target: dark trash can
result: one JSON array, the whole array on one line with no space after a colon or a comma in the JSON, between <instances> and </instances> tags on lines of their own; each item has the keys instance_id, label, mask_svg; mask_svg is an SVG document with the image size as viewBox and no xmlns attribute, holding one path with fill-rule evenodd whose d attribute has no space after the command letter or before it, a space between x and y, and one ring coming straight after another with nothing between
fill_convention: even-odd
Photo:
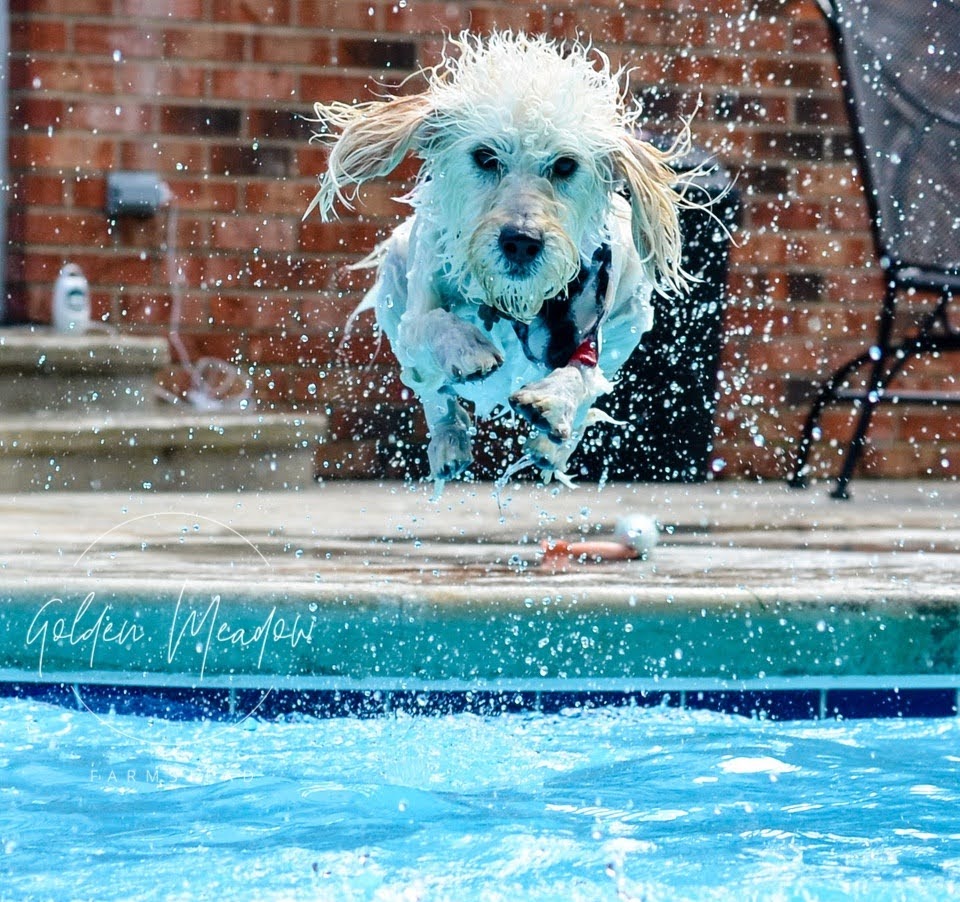
<instances>
[{"instance_id":1,"label":"dark trash can","mask_svg":"<svg viewBox=\"0 0 960 902\"><path fill-rule=\"evenodd\" d=\"M653 327L621 370L615 391L601 400L601 406L616 419L628 425L593 427L571 462L569 473L588 480L610 479L649 482L702 482L707 478L713 435L717 378L720 357L730 239L706 211L684 210L681 214L684 270L701 279L684 299L654 295L655 318ZM739 193L731 187L728 174L719 168L697 181L716 216L730 228L735 224L739 211ZM691 168L707 157L693 153L682 161Z\"/></svg>"}]
</instances>

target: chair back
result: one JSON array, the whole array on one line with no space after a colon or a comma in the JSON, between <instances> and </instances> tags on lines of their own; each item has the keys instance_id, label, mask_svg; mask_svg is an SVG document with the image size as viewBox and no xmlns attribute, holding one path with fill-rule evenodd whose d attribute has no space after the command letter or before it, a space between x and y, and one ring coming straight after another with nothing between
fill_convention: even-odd
<instances>
[{"instance_id":1,"label":"chair back","mask_svg":"<svg viewBox=\"0 0 960 902\"><path fill-rule=\"evenodd\" d=\"M831 27L844 82L844 90L879 253L892 273L910 267L933 273L956 274L960 269L960 4L953 0L819 0Z\"/></svg>"}]
</instances>

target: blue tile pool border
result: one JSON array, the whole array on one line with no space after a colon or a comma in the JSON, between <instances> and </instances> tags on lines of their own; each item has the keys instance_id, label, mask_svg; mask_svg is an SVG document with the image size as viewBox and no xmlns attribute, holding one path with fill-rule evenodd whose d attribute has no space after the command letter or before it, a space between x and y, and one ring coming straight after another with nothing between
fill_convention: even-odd
<instances>
[{"instance_id":1,"label":"blue tile pool border","mask_svg":"<svg viewBox=\"0 0 960 902\"><path fill-rule=\"evenodd\" d=\"M0 698L30 699L104 715L137 715L178 721L189 720L235 721L253 717L269 719L293 716L324 718L341 717L369 718L398 714L436 716L464 713L486 716L525 712L554 713L609 707L665 707L719 712L747 717L781 721L882 718L944 718L957 716L960 706L960 689L954 686L900 688L879 686L760 689L586 690L581 691L504 689L449 690L427 689L230 689L226 688L0 681Z\"/></svg>"}]
</instances>

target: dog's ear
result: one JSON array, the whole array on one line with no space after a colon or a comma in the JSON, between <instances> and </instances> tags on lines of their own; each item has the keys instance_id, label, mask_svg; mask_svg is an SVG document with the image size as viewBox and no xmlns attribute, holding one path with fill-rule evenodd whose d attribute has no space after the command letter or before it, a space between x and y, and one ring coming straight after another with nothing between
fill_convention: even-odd
<instances>
[{"instance_id":1,"label":"dog's ear","mask_svg":"<svg viewBox=\"0 0 960 902\"><path fill-rule=\"evenodd\" d=\"M680 293L687 289L690 279L681 266L682 241L678 213L685 200L682 187L683 180L669 165L670 161L680 155L676 146L664 152L625 131L613 156L615 170L625 182L630 194L633 241L641 258L653 276L665 288Z\"/></svg>"},{"instance_id":2,"label":"dog's ear","mask_svg":"<svg viewBox=\"0 0 960 902\"><path fill-rule=\"evenodd\" d=\"M327 144L330 149L326 171L321 178L320 188L304 214L304 218L317 206L324 220L331 218L335 200L339 199L347 208L351 208L350 200L355 197L357 189L364 181L389 174L416 145L418 132L431 110L429 94L424 93L353 105L337 102L326 105L315 104L317 119L327 130L314 136L314 140Z\"/></svg>"}]
</instances>

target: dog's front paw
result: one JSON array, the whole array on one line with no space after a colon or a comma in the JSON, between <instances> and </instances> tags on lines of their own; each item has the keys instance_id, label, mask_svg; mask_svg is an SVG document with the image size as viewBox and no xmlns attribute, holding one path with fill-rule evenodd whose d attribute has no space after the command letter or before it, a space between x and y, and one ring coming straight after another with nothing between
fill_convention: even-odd
<instances>
[{"instance_id":1,"label":"dog's front paw","mask_svg":"<svg viewBox=\"0 0 960 902\"><path fill-rule=\"evenodd\" d=\"M492 344L479 328L447 311L436 310L431 323L432 329L429 340L438 365L451 383L467 382L482 379L498 369L504 362L503 354Z\"/></svg>"},{"instance_id":2,"label":"dog's front paw","mask_svg":"<svg viewBox=\"0 0 960 902\"><path fill-rule=\"evenodd\" d=\"M431 478L443 482L454 480L467 470L473 460L471 436L467 430L454 426L440 428L434 431L428 444L428 456Z\"/></svg>"},{"instance_id":3,"label":"dog's front paw","mask_svg":"<svg viewBox=\"0 0 960 902\"><path fill-rule=\"evenodd\" d=\"M545 433L536 433L528 437L524 447L525 455L531 464L539 470L544 483L548 483L555 477L569 485L570 483L566 473L567 466L574 451L579 444L580 435L559 444L551 441Z\"/></svg>"},{"instance_id":4,"label":"dog's front paw","mask_svg":"<svg viewBox=\"0 0 960 902\"><path fill-rule=\"evenodd\" d=\"M554 442L559 444L568 440L572 434L579 403L583 394L583 380L576 367L565 367L555 370L543 379L523 387L512 395L510 401L514 409L537 429L544 433Z\"/></svg>"}]
</instances>

